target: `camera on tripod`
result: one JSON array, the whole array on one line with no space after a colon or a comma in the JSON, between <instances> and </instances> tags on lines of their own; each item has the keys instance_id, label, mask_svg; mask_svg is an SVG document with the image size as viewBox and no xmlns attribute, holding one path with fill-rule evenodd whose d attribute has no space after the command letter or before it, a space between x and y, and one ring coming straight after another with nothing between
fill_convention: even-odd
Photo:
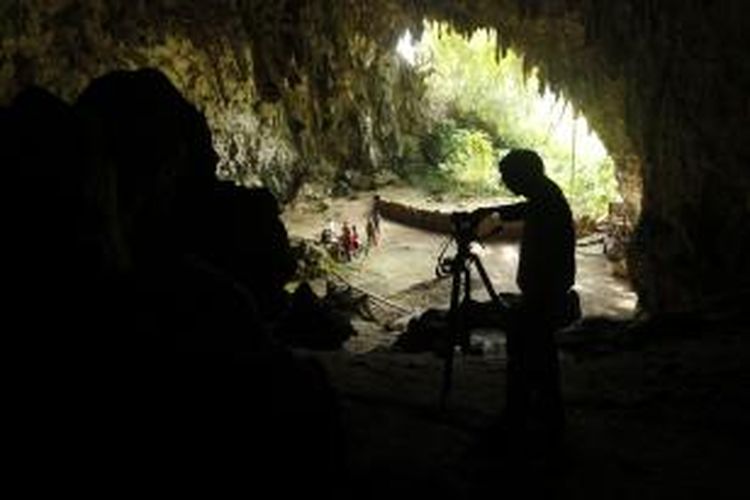
<instances>
[{"instance_id":1,"label":"camera on tripod","mask_svg":"<svg viewBox=\"0 0 750 500\"><path fill-rule=\"evenodd\" d=\"M451 221L453 225L453 237L460 243L469 243L478 239L478 227L481 221L481 217L475 212L467 212L460 211L451 213Z\"/></svg>"},{"instance_id":2,"label":"camera on tripod","mask_svg":"<svg viewBox=\"0 0 750 500\"><path fill-rule=\"evenodd\" d=\"M478 212L455 211L450 214L450 219L452 226L451 237L446 243L438 258L438 264L436 268L436 276L441 277L451 274L454 269L454 266L458 264L456 260L459 256L462 262L467 256L470 249L471 243L479 241L478 229L482 219L482 215ZM445 256L445 251L451 242L455 242L457 249L456 255L450 256Z\"/></svg>"},{"instance_id":3,"label":"camera on tripod","mask_svg":"<svg viewBox=\"0 0 750 500\"><path fill-rule=\"evenodd\" d=\"M440 400L441 408L444 408L452 385L452 380L454 349L459 346L462 352L467 352L470 347L470 318L466 315L467 308L472 302L472 283L471 274L472 268L476 270L494 306L499 310L508 307L495 291L488 275L478 255L472 251L472 243L479 241L479 226L488 211L480 209L472 212L454 212L449 216L453 227L451 237L440 252L436 273L438 277L452 276L450 303L448 314L449 326L449 336L445 352L445 365ZM446 248L455 241L456 251L454 255L445 256Z\"/></svg>"}]
</instances>

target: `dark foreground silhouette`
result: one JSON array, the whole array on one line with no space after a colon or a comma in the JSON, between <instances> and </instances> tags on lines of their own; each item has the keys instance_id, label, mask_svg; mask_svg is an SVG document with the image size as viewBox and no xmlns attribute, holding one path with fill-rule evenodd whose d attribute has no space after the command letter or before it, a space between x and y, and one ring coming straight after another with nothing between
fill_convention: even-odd
<instances>
[{"instance_id":1,"label":"dark foreground silhouette","mask_svg":"<svg viewBox=\"0 0 750 500\"><path fill-rule=\"evenodd\" d=\"M94 80L72 106L39 87L26 89L0 114L5 181L5 257L8 309L6 343L14 377L9 403L15 441L9 450L19 475L28 476L24 482L61 491L70 486L107 496L117 492L208 493L215 497L222 490L250 494L271 489L278 494L313 492L336 495L347 487L337 398L319 364L294 355L274 339L268 327L288 303L282 288L294 272L294 262L273 194L264 189L245 189L215 180L216 157L205 118L156 70L115 72Z\"/></svg>"}]
</instances>

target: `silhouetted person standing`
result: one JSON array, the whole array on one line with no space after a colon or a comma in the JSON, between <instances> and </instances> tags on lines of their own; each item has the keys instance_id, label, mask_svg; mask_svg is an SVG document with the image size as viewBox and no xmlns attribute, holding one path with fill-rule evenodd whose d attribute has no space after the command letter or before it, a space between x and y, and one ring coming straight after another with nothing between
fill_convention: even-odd
<instances>
[{"instance_id":1,"label":"silhouetted person standing","mask_svg":"<svg viewBox=\"0 0 750 500\"><path fill-rule=\"evenodd\" d=\"M561 395L559 366L554 331L570 320L571 290L575 280L575 234L571 211L567 201L559 187L545 175L543 162L536 152L528 150L512 150L498 164L503 183L515 194L524 196L526 201L510 205L479 209L480 216L496 212L502 221L522 220L524 224L516 281L521 291L520 303L505 311L504 317L507 322L508 385L507 389L506 420L508 438L526 444L529 439L552 444L561 438L564 426L564 413Z\"/></svg>"}]
</instances>

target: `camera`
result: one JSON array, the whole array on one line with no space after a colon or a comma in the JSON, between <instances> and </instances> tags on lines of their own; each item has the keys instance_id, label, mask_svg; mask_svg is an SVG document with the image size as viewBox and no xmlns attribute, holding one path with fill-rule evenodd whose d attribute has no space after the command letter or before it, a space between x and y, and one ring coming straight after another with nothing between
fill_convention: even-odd
<instances>
[{"instance_id":1,"label":"camera","mask_svg":"<svg viewBox=\"0 0 750 500\"><path fill-rule=\"evenodd\" d=\"M481 219L476 212L457 211L450 214L452 229L451 239L444 245L437 259L438 262L435 271L436 277L442 277L450 274L456 269L462 268L472 242L478 240L477 230ZM454 241L458 248L456 255L446 257L445 252L448 246L451 241Z\"/></svg>"},{"instance_id":2,"label":"camera","mask_svg":"<svg viewBox=\"0 0 750 500\"><path fill-rule=\"evenodd\" d=\"M481 219L476 212L471 212L460 211L451 213L451 221L453 225L453 235L457 242L462 243L468 243L478 239L477 230Z\"/></svg>"}]
</instances>

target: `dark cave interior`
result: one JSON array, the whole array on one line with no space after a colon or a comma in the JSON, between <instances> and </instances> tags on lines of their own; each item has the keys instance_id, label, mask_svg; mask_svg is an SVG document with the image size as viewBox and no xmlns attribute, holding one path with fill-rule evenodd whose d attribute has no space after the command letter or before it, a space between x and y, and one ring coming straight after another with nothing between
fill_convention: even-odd
<instances>
[{"instance_id":1,"label":"dark cave interior","mask_svg":"<svg viewBox=\"0 0 750 500\"><path fill-rule=\"evenodd\" d=\"M727 435L747 425L748 323L744 309L750 297L750 101L749 6L744 1L560 0L371 0L229 0L210 2L83 0L0 1L0 122L6 182L7 350L11 363L14 472L34 489L80 488L88 493L185 491L215 496L241 488L249 494L269 488L291 494L315 491L335 495L401 493L454 497L512 484L528 491L535 483L563 496L584 496L594 490L565 483L558 472L510 468L531 480L514 483L505 466L491 461L468 462L498 481L469 480L445 464L420 464L410 476L380 466L377 477L366 470L388 454L387 444L363 451L344 427L354 424L331 365L293 352L270 331L342 329L335 320L307 311L289 319L285 286L296 270L279 212L310 182L334 183L343 177L356 189L374 189L378 176L402 163L420 123L413 75L393 60L393 48L406 28L418 33L424 20L443 21L462 34L487 26L499 32L498 51L517 50L550 88L562 90L585 112L615 161L617 180L634 228L627 257L629 273L644 316L629 330L637 341L619 339L613 345L637 356L647 350L688 339L730 361L693 382L687 412L709 403L716 409L697 431L709 441L719 426ZM734 496L732 480L707 477L690 495ZM721 471L740 470L742 440L733 449L709 453ZM654 497L671 497L674 477L652 483ZM446 468L463 479L452 489L432 479ZM680 376L665 369L667 393ZM620 495L628 499L644 491L628 486Z\"/></svg>"}]
</instances>

